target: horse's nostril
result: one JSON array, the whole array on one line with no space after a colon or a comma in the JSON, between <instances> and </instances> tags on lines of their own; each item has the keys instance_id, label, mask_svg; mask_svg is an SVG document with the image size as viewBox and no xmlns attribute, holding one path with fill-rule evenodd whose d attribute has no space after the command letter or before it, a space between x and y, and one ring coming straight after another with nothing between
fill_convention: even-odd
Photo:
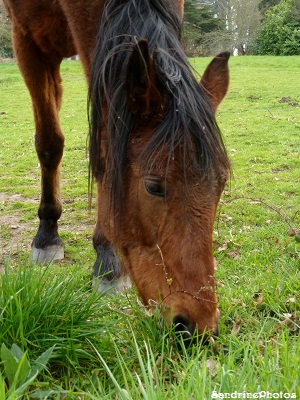
<instances>
[{"instance_id":1,"label":"horse's nostril","mask_svg":"<svg viewBox=\"0 0 300 400\"><path fill-rule=\"evenodd\" d=\"M185 315L183 315L179 314L181 315L176 315L173 319L173 321L175 332L181 335L183 339L190 339L194 334L195 328L195 324Z\"/></svg>"},{"instance_id":2,"label":"horse's nostril","mask_svg":"<svg viewBox=\"0 0 300 400\"><path fill-rule=\"evenodd\" d=\"M215 329L209 330L208 331L204 330L203 334L199 334L196 330L196 325L190 317L186 314L180 314L173 316L173 320L175 335L184 340L185 347L190 345L188 344L194 343L198 337L202 344L208 343L208 340L212 335L216 337L219 336L219 311L217 311L217 319Z\"/></svg>"}]
</instances>

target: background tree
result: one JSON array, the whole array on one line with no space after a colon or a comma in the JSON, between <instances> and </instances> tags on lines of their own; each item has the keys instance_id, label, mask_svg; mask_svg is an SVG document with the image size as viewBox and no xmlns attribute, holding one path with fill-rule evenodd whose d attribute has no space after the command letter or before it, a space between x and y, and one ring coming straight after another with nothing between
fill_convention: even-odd
<instances>
[{"instance_id":1,"label":"background tree","mask_svg":"<svg viewBox=\"0 0 300 400\"><path fill-rule=\"evenodd\" d=\"M270 9L276 5L279 4L280 0L261 0L259 4L259 8L261 11L263 16L265 15L266 11Z\"/></svg>"},{"instance_id":2,"label":"background tree","mask_svg":"<svg viewBox=\"0 0 300 400\"><path fill-rule=\"evenodd\" d=\"M261 26L255 46L255 54L264 55L300 55L300 0L281 0L279 4L266 12L266 16Z\"/></svg>"},{"instance_id":3,"label":"background tree","mask_svg":"<svg viewBox=\"0 0 300 400\"><path fill-rule=\"evenodd\" d=\"M183 44L186 52L189 56L206 55L212 55L226 49L239 54L264 54L287 55L300 54L300 0L185 0L185 13L183 39ZM11 42L10 23L2 0L0 0L0 58L9 58L14 56Z\"/></svg>"},{"instance_id":4,"label":"background tree","mask_svg":"<svg viewBox=\"0 0 300 400\"><path fill-rule=\"evenodd\" d=\"M204 37L209 32L222 29L222 21L217 16L215 12L215 5L211 1L199 0L185 0L184 21L183 43L185 50L188 55L202 55L207 53L204 43Z\"/></svg>"},{"instance_id":5,"label":"background tree","mask_svg":"<svg viewBox=\"0 0 300 400\"><path fill-rule=\"evenodd\" d=\"M259 8L259 0L215 0L215 8L218 19L225 22L222 30L212 32L207 35L206 36L205 40L207 44L214 53L223 49L228 49L235 53L242 54L246 54L250 52L253 44L255 42L259 28L261 19L261 14Z\"/></svg>"},{"instance_id":6,"label":"background tree","mask_svg":"<svg viewBox=\"0 0 300 400\"><path fill-rule=\"evenodd\" d=\"M7 13L4 7L2 0L0 0L0 58L9 58L13 57L13 52L11 39L10 22L8 18L7 17Z\"/></svg>"}]
</instances>

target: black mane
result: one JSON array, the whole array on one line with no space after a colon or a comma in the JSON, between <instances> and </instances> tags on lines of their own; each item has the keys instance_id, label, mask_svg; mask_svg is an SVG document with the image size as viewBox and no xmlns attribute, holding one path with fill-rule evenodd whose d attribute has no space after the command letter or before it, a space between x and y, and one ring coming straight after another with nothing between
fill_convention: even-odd
<instances>
[{"instance_id":1,"label":"black mane","mask_svg":"<svg viewBox=\"0 0 300 400\"><path fill-rule=\"evenodd\" d=\"M184 150L183 154L188 154L189 158L194 157L202 176L209 177L210 173L217 173L229 168L229 163L221 136L206 95L195 78L189 63L180 45L181 24L171 0L108 0L102 18L92 67L89 90L90 108L90 166L93 174L99 181L103 175L104 165L108 170L111 187L111 199L113 207L119 207L122 201L123 181L123 174L126 164L127 148L134 121L134 117L128 105L125 87L126 68L129 57L138 39L146 38L155 64L156 72L160 85L170 97L167 113L143 151L143 159L149 164L162 145L168 145L170 158L177 144L182 143ZM100 156L101 132L104 119L107 123L108 140L107 144L107 158L104 163ZM189 153L192 148L193 154ZM105 106L105 116L103 111Z\"/></svg>"}]
</instances>

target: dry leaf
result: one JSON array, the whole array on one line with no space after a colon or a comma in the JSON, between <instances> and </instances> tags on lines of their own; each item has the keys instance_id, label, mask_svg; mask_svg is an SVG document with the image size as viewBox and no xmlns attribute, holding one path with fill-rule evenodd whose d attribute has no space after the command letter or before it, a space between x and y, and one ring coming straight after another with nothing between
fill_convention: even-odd
<instances>
[{"instance_id":1,"label":"dry leaf","mask_svg":"<svg viewBox=\"0 0 300 400\"><path fill-rule=\"evenodd\" d=\"M231 334L236 335L239 333L240 329L240 327L242 320L243 319L239 318L234 322L231 332Z\"/></svg>"},{"instance_id":2,"label":"dry leaf","mask_svg":"<svg viewBox=\"0 0 300 400\"><path fill-rule=\"evenodd\" d=\"M241 255L239 251L235 250L232 250L227 253L229 257L234 258L232 259L237 260L240 256Z\"/></svg>"},{"instance_id":3,"label":"dry leaf","mask_svg":"<svg viewBox=\"0 0 300 400\"><path fill-rule=\"evenodd\" d=\"M233 298L231 302L231 304L232 306L237 305L244 307L246 307L246 303L240 299L234 298Z\"/></svg>"},{"instance_id":4,"label":"dry leaf","mask_svg":"<svg viewBox=\"0 0 300 400\"><path fill-rule=\"evenodd\" d=\"M261 339L259 339L258 342L259 347L260 351L260 352L263 356L265 352L265 345Z\"/></svg>"},{"instance_id":5,"label":"dry leaf","mask_svg":"<svg viewBox=\"0 0 300 400\"><path fill-rule=\"evenodd\" d=\"M174 373L170 376L172 377L172 381L178 381L179 380L179 376L175 373Z\"/></svg>"},{"instance_id":6,"label":"dry leaf","mask_svg":"<svg viewBox=\"0 0 300 400\"><path fill-rule=\"evenodd\" d=\"M219 264L218 260L214 257L214 269L217 270Z\"/></svg>"},{"instance_id":7,"label":"dry leaf","mask_svg":"<svg viewBox=\"0 0 300 400\"><path fill-rule=\"evenodd\" d=\"M232 219L232 217L226 214L222 213L221 212L221 216L222 220L227 221L231 221Z\"/></svg>"},{"instance_id":8,"label":"dry leaf","mask_svg":"<svg viewBox=\"0 0 300 400\"><path fill-rule=\"evenodd\" d=\"M293 318L293 314L289 313L283 313L283 316L287 319L292 319Z\"/></svg>"},{"instance_id":9,"label":"dry leaf","mask_svg":"<svg viewBox=\"0 0 300 400\"><path fill-rule=\"evenodd\" d=\"M212 377L215 377L220 369L220 364L216 361L210 358L206 360L205 364L209 372Z\"/></svg>"},{"instance_id":10,"label":"dry leaf","mask_svg":"<svg viewBox=\"0 0 300 400\"><path fill-rule=\"evenodd\" d=\"M163 357L159 356L156 361L156 365L159 369L161 366L162 362L162 358Z\"/></svg>"},{"instance_id":11,"label":"dry leaf","mask_svg":"<svg viewBox=\"0 0 300 400\"><path fill-rule=\"evenodd\" d=\"M294 296L293 298L289 298L288 301L287 299L285 303L287 304L290 303L296 303L296 299Z\"/></svg>"},{"instance_id":12,"label":"dry leaf","mask_svg":"<svg viewBox=\"0 0 300 400\"><path fill-rule=\"evenodd\" d=\"M226 250L228 247L228 242L227 240L224 244L219 247L218 248L219 253L220 252Z\"/></svg>"},{"instance_id":13,"label":"dry leaf","mask_svg":"<svg viewBox=\"0 0 300 400\"><path fill-rule=\"evenodd\" d=\"M292 333L296 333L300 331L300 319L297 319L296 313L283 313L283 315L285 318L282 322L282 324L286 325Z\"/></svg>"},{"instance_id":14,"label":"dry leaf","mask_svg":"<svg viewBox=\"0 0 300 400\"><path fill-rule=\"evenodd\" d=\"M253 305L255 306L259 305L263 302L264 298L264 297L262 293L258 293L254 295L255 302L254 300Z\"/></svg>"}]
</instances>

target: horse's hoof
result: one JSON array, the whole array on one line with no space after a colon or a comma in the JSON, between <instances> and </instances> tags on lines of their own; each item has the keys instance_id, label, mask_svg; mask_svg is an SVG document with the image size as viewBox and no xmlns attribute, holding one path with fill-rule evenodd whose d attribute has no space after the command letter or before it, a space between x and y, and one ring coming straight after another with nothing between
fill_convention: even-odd
<instances>
[{"instance_id":1,"label":"horse's hoof","mask_svg":"<svg viewBox=\"0 0 300 400\"><path fill-rule=\"evenodd\" d=\"M101 293L107 295L118 293L122 292L122 291L130 289L132 285L130 279L127 275L123 277L118 278L111 280L109 280L105 278L97 277L93 277L92 285L95 290L99 293Z\"/></svg>"},{"instance_id":2,"label":"horse's hoof","mask_svg":"<svg viewBox=\"0 0 300 400\"><path fill-rule=\"evenodd\" d=\"M31 260L34 262L41 264L48 264L53 261L60 260L64 259L64 246L60 245L52 245L48 246L43 249L32 246L31 251Z\"/></svg>"}]
</instances>

